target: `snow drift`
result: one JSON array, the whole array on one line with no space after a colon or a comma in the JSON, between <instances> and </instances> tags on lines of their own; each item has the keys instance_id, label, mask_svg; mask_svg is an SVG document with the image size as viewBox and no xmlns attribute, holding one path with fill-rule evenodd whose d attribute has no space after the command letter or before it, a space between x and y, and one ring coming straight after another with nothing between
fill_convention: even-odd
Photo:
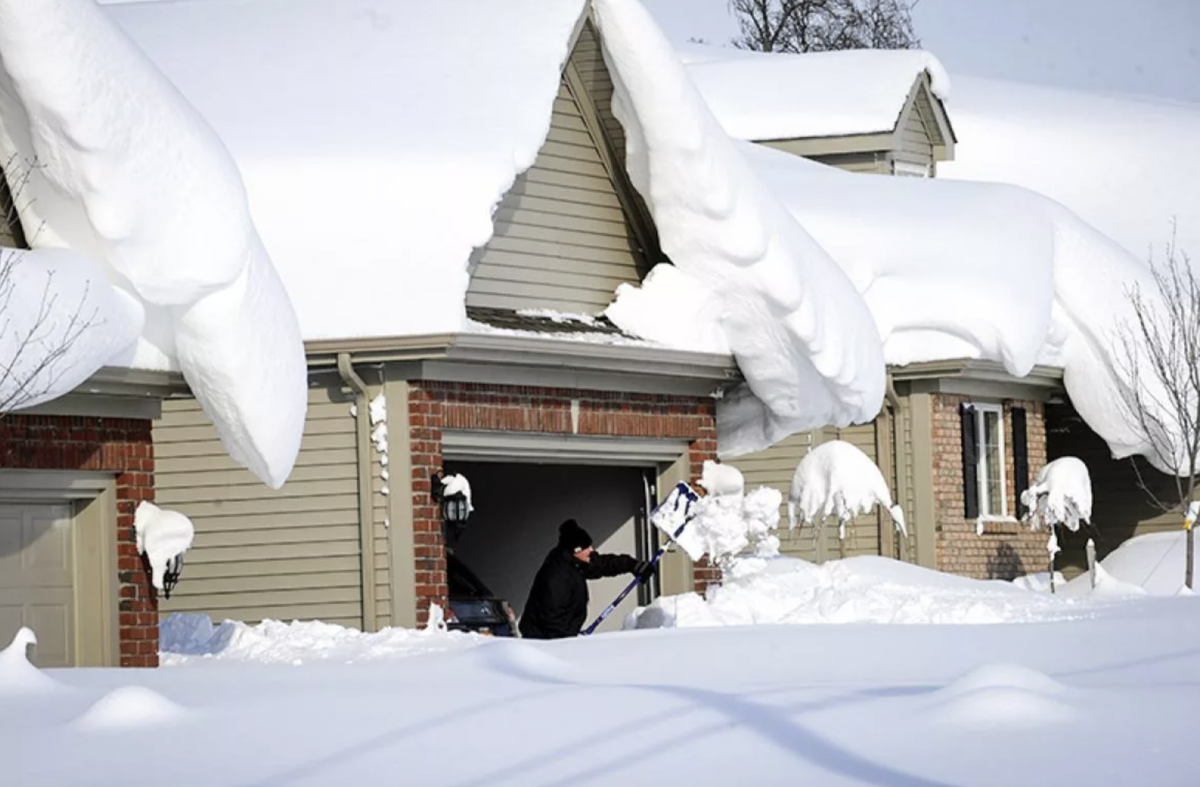
<instances>
[{"instance_id":1,"label":"snow drift","mask_svg":"<svg viewBox=\"0 0 1200 787\"><path fill-rule=\"evenodd\" d=\"M106 350L125 349L129 321L142 336L139 345L119 360L137 367L173 356L230 454L270 485L278 488L290 473L299 445L306 407L306 367L296 319L252 221L239 171L213 129L133 43L90 0L0 0L0 153L29 241L37 247L67 247L104 265L112 286L123 293L135 316L100 328L114 338ZM107 351L99 363L117 361L117 353Z\"/></svg>"},{"instance_id":2,"label":"snow drift","mask_svg":"<svg viewBox=\"0 0 1200 787\"><path fill-rule=\"evenodd\" d=\"M648 13L635 0L598 0L595 7L604 38L604 55L616 82L612 109L626 130L627 169L634 185L646 200L655 219L663 250L680 269L704 283L716 297L716 318L748 382L748 390L718 402L721 451L728 456L764 448L786 435L814 426L868 421L876 415L883 401L884 369L880 341L870 314L837 264L790 215L750 169L712 115Z\"/></svg>"}]
</instances>

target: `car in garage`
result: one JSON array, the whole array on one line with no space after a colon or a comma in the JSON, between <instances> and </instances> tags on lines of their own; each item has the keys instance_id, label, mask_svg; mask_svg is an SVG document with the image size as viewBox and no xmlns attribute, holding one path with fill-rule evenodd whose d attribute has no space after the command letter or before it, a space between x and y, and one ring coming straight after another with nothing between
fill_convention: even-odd
<instances>
[{"instance_id":1,"label":"car in garage","mask_svg":"<svg viewBox=\"0 0 1200 787\"><path fill-rule=\"evenodd\" d=\"M470 631L497 636L514 637L518 635L516 617L508 601L498 596L460 559L452 552L447 553L447 575L449 594L446 618L447 627L453 630Z\"/></svg>"}]
</instances>

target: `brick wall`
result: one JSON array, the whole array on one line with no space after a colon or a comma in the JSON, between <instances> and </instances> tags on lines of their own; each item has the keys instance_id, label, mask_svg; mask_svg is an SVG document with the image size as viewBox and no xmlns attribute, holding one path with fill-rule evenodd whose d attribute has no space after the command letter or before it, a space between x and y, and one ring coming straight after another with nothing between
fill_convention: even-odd
<instances>
[{"instance_id":1,"label":"brick wall","mask_svg":"<svg viewBox=\"0 0 1200 787\"><path fill-rule=\"evenodd\" d=\"M462 383L416 382L411 385L409 402L412 475L417 616L419 625L426 623L430 602L447 605L446 556L439 509L430 497L430 475L442 467L442 430L485 430L689 440L690 478L698 479L704 460L716 457L715 403L709 398ZM709 576L701 568L696 575Z\"/></svg>"},{"instance_id":2,"label":"brick wall","mask_svg":"<svg viewBox=\"0 0 1200 787\"><path fill-rule=\"evenodd\" d=\"M150 420L78 417L9 415L0 420L0 468L110 472L116 474L120 666L157 667L159 646L157 603L143 557L137 552L133 524L134 512L140 501L154 499L154 465Z\"/></svg>"},{"instance_id":3,"label":"brick wall","mask_svg":"<svg viewBox=\"0 0 1200 787\"><path fill-rule=\"evenodd\" d=\"M976 520L965 518L963 485L960 405L971 400L968 396L941 394L934 396L932 405L934 502L937 527L937 565L939 570L976 578L1006 579L1047 569L1046 532L1034 532L1024 523L985 521L983 535L977 534ZM1007 511L1014 519L1018 512L1016 497L1011 410L1014 406L1026 408L1028 466L1030 484L1047 461L1044 404L1034 401L1004 401Z\"/></svg>"}]
</instances>

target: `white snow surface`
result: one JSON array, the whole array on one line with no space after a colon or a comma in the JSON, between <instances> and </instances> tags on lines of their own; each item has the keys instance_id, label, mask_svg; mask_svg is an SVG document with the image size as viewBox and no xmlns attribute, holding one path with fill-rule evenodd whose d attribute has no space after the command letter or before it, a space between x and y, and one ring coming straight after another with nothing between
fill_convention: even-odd
<instances>
[{"instance_id":1,"label":"white snow surface","mask_svg":"<svg viewBox=\"0 0 1200 787\"><path fill-rule=\"evenodd\" d=\"M495 206L519 173L531 166L546 136L571 32L581 13L584 0L231 0L227 2L186 1L105 6L105 13L122 27L218 131L243 173L254 219L294 302L304 339L453 332L463 329L470 252L491 239Z\"/></svg>"},{"instance_id":2,"label":"white snow surface","mask_svg":"<svg viewBox=\"0 0 1200 787\"><path fill-rule=\"evenodd\" d=\"M1077 457L1065 456L1048 463L1039 471L1034 484L1022 493L1021 502L1029 510L1036 529L1043 525L1063 525L1073 531L1078 531L1081 524L1089 522L1092 514L1092 490L1090 478L1086 465Z\"/></svg>"},{"instance_id":3,"label":"white snow surface","mask_svg":"<svg viewBox=\"0 0 1200 787\"><path fill-rule=\"evenodd\" d=\"M788 496L789 530L796 527L798 513L800 524L820 525L826 517L835 516L841 524L841 537L845 539L845 523L880 506L888 511L897 529L907 537L903 510L893 503L887 483L878 467L862 450L847 441L833 440L815 447L804 456L795 469Z\"/></svg>"},{"instance_id":4,"label":"white snow surface","mask_svg":"<svg viewBox=\"0 0 1200 787\"><path fill-rule=\"evenodd\" d=\"M74 722L77 727L84 730L126 732L133 729L153 727L182 720L188 714L183 708L155 691L142 686L131 685L117 688L103 696Z\"/></svg>"},{"instance_id":5,"label":"white snow surface","mask_svg":"<svg viewBox=\"0 0 1200 787\"><path fill-rule=\"evenodd\" d=\"M705 285L717 298L715 314L747 380L748 390L718 401L720 454L730 456L765 448L788 434L814 426L868 421L877 414L884 396L884 357L871 315L834 259L788 213L770 189L766 189L713 116L649 14L634 0L598 0L595 9L604 38L604 55L616 82L612 108L626 131L627 171L654 216L663 250L678 267Z\"/></svg>"},{"instance_id":6,"label":"white snow surface","mask_svg":"<svg viewBox=\"0 0 1200 787\"><path fill-rule=\"evenodd\" d=\"M441 616L430 614L431 625L423 630L392 627L369 633L319 621L286 621L268 620L252 625L227 619L215 627L208 615L193 613L173 613L163 618L160 627L160 661L165 667L209 661L236 663L284 664L295 665L318 662L349 663L456 650L477 645L484 639L483 635L467 632L450 631L435 623Z\"/></svg>"},{"instance_id":7,"label":"white snow surface","mask_svg":"<svg viewBox=\"0 0 1200 787\"><path fill-rule=\"evenodd\" d=\"M933 54L920 50L855 50L799 54L754 52L693 44L677 47L688 74L724 128L734 138L749 140L772 140L891 132L896 126L914 83L923 72L929 74L933 95L945 101L950 95L950 79L943 65Z\"/></svg>"},{"instance_id":8,"label":"white snow surface","mask_svg":"<svg viewBox=\"0 0 1200 787\"><path fill-rule=\"evenodd\" d=\"M136 341L141 325L140 309L129 296L110 286L102 267L86 255L62 248L23 250L0 248L0 300L3 310L0 347L0 401L31 407L68 393L102 367L107 359Z\"/></svg>"},{"instance_id":9,"label":"white snow surface","mask_svg":"<svg viewBox=\"0 0 1200 787\"><path fill-rule=\"evenodd\" d=\"M0 153L24 229L34 247L68 248L101 264L112 287L123 293L128 316L100 326L110 347L98 341L92 363L159 368L177 363L231 455L275 488L289 475L299 445L306 407L305 362L295 315L252 221L238 168L208 123L92 0L0 1ZM65 282L78 279L78 265L62 260Z\"/></svg>"},{"instance_id":10,"label":"white snow surface","mask_svg":"<svg viewBox=\"0 0 1200 787\"><path fill-rule=\"evenodd\" d=\"M752 547L755 555L770 556L777 554L779 542L772 532L777 528L782 496L775 488L758 487L745 494L742 474L734 467L705 461L703 484L710 493L691 502L677 485L651 516L651 523L688 554L693 561L707 554L715 561L722 562Z\"/></svg>"},{"instance_id":11,"label":"white snow surface","mask_svg":"<svg viewBox=\"0 0 1200 787\"><path fill-rule=\"evenodd\" d=\"M163 509L148 501L141 501L135 511L134 527L138 552L145 553L151 566L152 585L159 591L163 591L163 576L168 563L191 547L194 535L194 527L190 519L180 512Z\"/></svg>"},{"instance_id":12,"label":"white snow surface","mask_svg":"<svg viewBox=\"0 0 1200 787\"><path fill-rule=\"evenodd\" d=\"M1133 784L1185 787L1196 784L1193 718L1200 699L1200 602L1194 598L1072 599L1021 590L1009 584L951 577L874 557L797 570L796 590L816 591L814 622L845 621L847 625L739 626L620 631L551 643L438 633L423 641L463 645L426 653L413 631L405 648L374 652L382 634L348 637L337 657L323 658L319 647L296 648L302 665L281 657L194 657L160 670L55 670L61 691L5 698L0 721L0 756L6 779L25 787L116 787L129 781L129 752L112 733L128 729L144 773L168 774L191 787L294 783L317 787L376 783L389 772L407 784L444 786L580 783L810 784L849 787L1079 783L1109 787ZM103 700L124 710L115 717L139 727L83 726L76 721ZM179 710L176 724L149 723L148 707L168 703ZM579 759L581 749L603 740L602 756ZM871 618L941 625L868 625ZM583 709L563 724L563 707ZM185 767L200 750L204 768ZM954 620L1005 623L963 626Z\"/></svg>"},{"instance_id":13,"label":"white snow surface","mask_svg":"<svg viewBox=\"0 0 1200 787\"><path fill-rule=\"evenodd\" d=\"M618 286L613 301L602 313L626 332L670 347L728 355L731 349L720 322L720 298L715 292L673 264L661 263L651 269L638 287L624 282Z\"/></svg>"},{"instance_id":14,"label":"white snow surface","mask_svg":"<svg viewBox=\"0 0 1200 787\"><path fill-rule=\"evenodd\" d=\"M1178 222L1178 246L1195 260L1200 259L1200 190L1194 187L1200 168L1200 105L1141 96L1094 93L990 79L956 76L953 101L948 107L959 140L953 161L938 163L938 177L1008 183L1028 187L1063 204L1142 260L1148 258L1151 246L1158 257L1171 236L1173 218Z\"/></svg>"}]
</instances>

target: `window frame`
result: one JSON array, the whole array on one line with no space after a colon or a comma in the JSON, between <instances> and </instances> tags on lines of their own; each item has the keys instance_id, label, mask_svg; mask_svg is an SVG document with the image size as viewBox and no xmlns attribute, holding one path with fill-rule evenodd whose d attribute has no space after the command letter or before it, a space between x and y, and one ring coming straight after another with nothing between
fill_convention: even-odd
<instances>
[{"instance_id":1,"label":"window frame","mask_svg":"<svg viewBox=\"0 0 1200 787\"><path fill-rule=\"evenodd\" d=\"M923 164L899 159L892 159L892 175L900 177L909 177L928 178L932 177L932 169L931 165L927 163Z\"/></svg>"},{"instance_id":2,"label":"window frame","mask_svg":"<svg viewBox=\"0 0 1200 787\"><path fill-rule=\"evenodd\" d=\"M1004 407L999 404L981 403L975 402L973 406L976 423L976 459L977 491L979 503L979 518L984 519L1009 519L1007 492L1007 443L1005 433ZM998 428L1000 511L990 511L989 482L986 446L986 420L988 412L997 415Z\"/></svg>"}]
</instances>

